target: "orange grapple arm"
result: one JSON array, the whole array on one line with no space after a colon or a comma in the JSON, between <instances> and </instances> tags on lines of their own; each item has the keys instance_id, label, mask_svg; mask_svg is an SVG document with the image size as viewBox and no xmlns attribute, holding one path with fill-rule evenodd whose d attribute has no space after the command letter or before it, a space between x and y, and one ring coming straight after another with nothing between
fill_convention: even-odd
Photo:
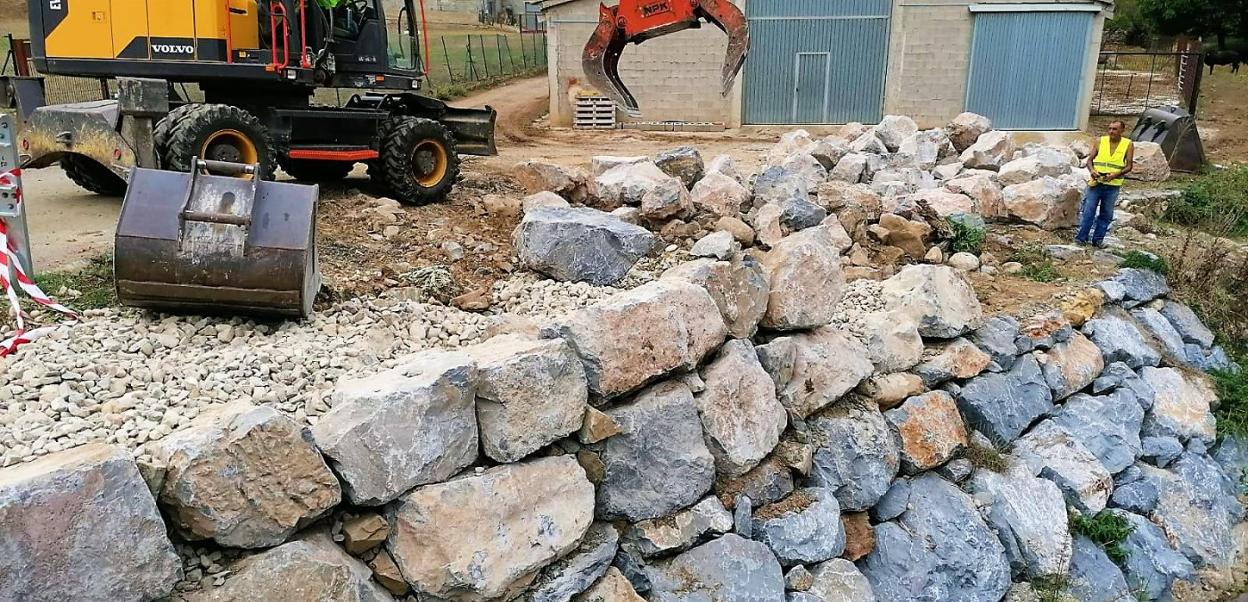
<instances>
[{"instance_id":1,"label":"orange grapple arm","mask_svg":"<svg viewBox=\"0 0 1248 602\"><path fill-rule=\"evenodd\" d=\"M639 44L653 38L687 29L701 27L701 19L712 23L728 35L729 41L722 73L722 93L725 97L731 89L736 76L743 65L750 46L749 26L744 14L729 0L621 0L617 7L600 6L600 21L583 51L583 68L588 81L611 98L631 116L640 116L640 109L635 98L619 78L618 65L623 48L629 43Z\"/></svg>"}]
</instances>

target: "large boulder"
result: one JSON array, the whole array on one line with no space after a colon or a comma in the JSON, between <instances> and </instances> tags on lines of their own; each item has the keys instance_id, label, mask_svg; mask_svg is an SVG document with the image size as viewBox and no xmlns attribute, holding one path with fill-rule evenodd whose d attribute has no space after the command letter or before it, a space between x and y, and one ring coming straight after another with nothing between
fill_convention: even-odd
<instances>
[{"instance_id":1,"label":"large boulder","mask_svg":"<svg viewBox=\"0 0 1248 602\"><path fill-rule=\"evenodd\" d=\"M816 445L809 481L810 485L834 490L843 510L856 512L870 509L887 492L900 467L900 451L890 427L876 404L862 400L851 398L808 420L812 442Z\"/></svg>"},{"instance_id":2,"label":"large boulder","mask_svg":"<svg viewBox=\"0 0 1248 602\"><path fill-rule=\"evenodd\" d=\"M1178 332L1168 320L1158 311L1150 307L1138 307L1129 311L1136 323L1152 340L1160 344L1160 349L1176 362L1181 363L1187 363L1187 356L1186 345Z\"/></svg>"},{"instance_id":3,"label":"large boulder","mask_svg":"<svg viewBox=\"0 0 1248 602\"><path fill-rule=\"evenodd\" d=\"M967 432L954 399L946 391L935 391L909 398L899 407L885 413L885 417L897 434L900 444L900 454L903 470L908 474L915 474L941 466L968 444Z\"/></svg>"},{"instance_id":4,"label":"large boulder","mask_svg":"<svg viewBox=\"0 0 1248 602\"><path fill-rule=\"evenodd\" d=\"M1244 519L1244 509L1237 497L1243 485L1230 479L1216 462L1206 455L1188 451L1180 456L1167 471L1143 467L1158 485L1158 503L1149 518L1160 527L1179 552L1189 559L1198 568L1212 567L1219 569L1229 568L1234 560L1236 544L1232 535L1232 528Z\"/></svg>"},{"instance_id":5,"label":"large boulder","mask_svg":"<svg viewBox=\"0 0 1248 602\"><path fill-rule=\"evenodd\" d=\"M753 538L767 545L781 562L786 565L818 563L837 557L844 551L846 540L845 530L841 520L840 507L831 490L822 488L806 488L797 490L785 499L758 509L753 516Z\"/></svg>"},{"instance_id":6,"label":"large boulder","mask_svg":"<svg viewBox=\"0 0 1248 602\"><path fill-rule=\"evenodd\" d=\"M626 533L627 541L644 557L667 555L687 549L707 534L719 535L732 530L734 525L733 515L727 511L717 497L709 496L691 507L677 512L669 516L641 521L630 526Z\"/></svg>"},{"instance_id":7,"label":"large boulder","mask_svg":"<svg viewBox=\"0 0 1248 602\"><path fill-rule=\"evenodd\" d=\"M632 585L619 569L609 566L604 576L583 593L573 598L574 602L646 602L644 598L638 595Z\"/></svg>"},{"instance_id":8,"label":"large boulder","mask_svg":"<svg viewBox=\"0 0 1248 602\"><path fill-rule=\"evenodd\" d=\"M788 157L780 164L781 168L803 180L808 190L812 190L827 179L827 170L819 160L807 152L799 152Z\"/></svg>"},{"instance_id":9,"label":"large boulder","mask_svg":"<svg viewBox=\"0 0 1248 602\"><path fill-rule=\"evenodd\" d=\"M1204 324L1191 308L1178 302L1167 300L1159 311L1170 323L1185 343L1197 344L1204 348L1208 348L1213 345L1215 337L1213 332L1208 328Z\"/></svg>"},{"instance_id":10,"label":"large boulder","mask_svg":"<svg viewBox=\"0 0 1248 602\"><path fill-rule=\"evenodd\" d=\"M841 158L829 173L829 179L855 184L862 181L867 167L868 158L866 154L859 152L850 152Z\"/></svg>"},{"instance_id":11,"label":"large boulder","mask_svg":"<svg viewBox=\"0 0 1248 602\"><path fill-rule=\"evenodd\" d=\"M768 280L761 264L749 255L738 255L727 261L716 261L705 259L683 263L663 273L662 278L682 279L704 288L716 304L727 327L728 335L733 338L748 339L754 336L766 310L770 290Z\"/></svg>"},{"instance_id":12,"label":"large boulder","mask_svg":"<svg viewBox=\"0 0 1248 602\"><path fill-rule=\"evenodd\" d=\"M1133 142L1134 150L1134 161L1133 170L1127 177L1134 180L1150 182L1161 182L1169 179L1171 173L1169 161L1160 145L1154 142L1137 141Z\"/></svg>"},{"instance_id":13,"label":"large boulder","mask_svg":"<svg viewBox=\"0 0 1248 602\"><path fill-rule=\"evenodd\" d=\"M1165 277L1157 272L1151 270L1135 268L1123 268L1110 280L1120 285L1121 294L1120 299L1124 307L1131 308L1138 306L1168 294L1170 290Z\"/></svg>"},{"instance_id":14,"label":"large boulder","mask_svg":"<svg viewBox=\"0 0 1248 602\"><path fill-rule=\"evenodd\" d=\"M714 301L704 288L680 279L662 279L612 297L602 303L567 314L542 330L542 338L564 338L581 358L591 392L610 399L636 389L675 369L692 370L708 354L722 343L726 335L726 326Z\"/></svg>"},{"instance_id":15,"label":"large boulder","mask_svg":"<svg viewBox=\"0 0 1248 602\"><path fill-rule=\"evenodd\" d=\"M933 210L938 216L947 217L959 214L966 214L979 215L983 213L980 205L971 197L967 195L940 188L929 189L917 191L906 198L906 202L917 207L924 203Z\"/></svg>"},{"instance_id":16,"label":"large boulder","mask_svg":"<svg viewBox=\"0 0 1248 602\"><path fill-rule=\"evenodd\" d=\"M880 601L921 601L958 600L981 602L998 602L1010 587L1010 567L1004 550L997 538L982 520L971 498L952 484L929 472L911 482L908 509L895 521L876 525L876 549L858 563Z\"/></svg>"},{"instance_id":17,"label":"large boulder","mask_svg":"<svg viewBox=\"0 0 1248 602\"><path fill-rule=\"evenodd\" d=\"M445 480L477 459L478 435L475 402L476 369L470 357L457 352L432 352L405 361L396 368L366 378L341 380L334 392L334 408L320 419L312 430L316 443L342 481L343 489L350 501L357 505L380 505L419 485Z\"/></svg>"},{"instance_id":18,"label":"large boulder","mask_svg":"<svg viewBox=\"0 0 1248 602\"><path fill-rule=\"evenodd\" d=\"M958 152L954 147L947 133L941 129L934 129L915 132L905 138L898 146L899 153L910 158L918 168L931 171L941 161L949 157L955 156Z\"/></svg>"},{"instance_id":19,"label":"large boulder","mask_svg":"<svg viewBox=\"0 0 1248 602\"><path fill-rule=\"evenodd\" d=\"M610 170L621 165L632 165L649 162L650 158L644 155L632 156L616 156L599 155L591 157L591 167L590 172L595 179Z\"/></svg>"},{"instance_id":20,"label":"large boulder","mask_svg":"<svg viewBox=\"0 0 1248 602\"><path fill-rule=\"evenodd\" d=\"M1057 178L1072 173L1072 166L1069 158L1060 153L1054 152L1040 151L1012 160L1001 167L998 173L998 181L1004 186L1019 184L1044 177Z\"/></svg>"},{"instance_id":21,"label":"large boulder","mask_svg":"<svg viewBox=\"0 0 1248 602\"><path fill-rule=\"evenodd\" d=\"M927 387L934 387L953 379L964 380L976 377L989 367L992 361L990 356L965 338L959 338L945 343L940 343L928 346L924 352L920 362L913 370Z\"/></svg>"},{"instance_id":22,"label":"large boulder","mask_svg":"<svg viewBox=\"0 0 1248 602\"><path fill-rule=\"evenodd\" d=\"M1074 333L1070 339L1056 344L1043 355L1043 370L1045 378L1052 389L1054 401L1059 401L1090 385L1104 370L1105 362L1098 347L1082 334Z\"/></svg>"},{"instance_id":23,"label":"large boulder","mask_svg":"<svg viewBox=\"0 0 1248 602\"><path fill-rule=\"evenodd\" d=\"M765 156L766 161L770 165L778 164L794 153L798 152L812 144L814 140L808 131L800 128L783 133L777 143L768 150Z\"/></svg>"},{"instance_id":24,"label":"large boulder","mask_svg":"<svg viewBox=\"0 0 1248 602\"><path fill-rule=\"evenodd\" d=\"M685 187L690 188L703 177L704 169L704 162L699 152L694 147L683 146L677 148L661 152L655 157L655 164L665 173L681 181Z\"/></svg>"},{"instance_id":25,"label":"large boulder","mask_svg":"<svg viewBox=\"0 0 1248 602\"><path fill-rule=\"evenodd\" d=\"M756 466L776 447L788 421L784 406L777 400L775 384L760 364L753 345L747 340L733 340L724 345L716 358L700 372L706 388L694 396L709 449L715 458L718 473L731 477L743 475Z\"/></svg>"},{"instance_id":26,"label":"large boulder","mask_svg":"<svg viewBox=\"0 0 1248 602\"><path fill-rule=\"evenodd\" d=\"M1054 482L1062 491L1069 505L1086 514L1094 514L1104 509L1109 499L1113 484L1111 475L1086 446L1052 421L1044 421L1034 427L1011 447L1011 470L1029 476L1037 476Z\"/></svg>"},{"instance_id":27,"label":"large boulder","mask_svg":"<svg viewBox=\"0 0 1248 602\"><path fill-rule=\"evenodd\" d=\"M188 602L250 602L274 600L332 600L336 602L389 602L395 599L376 582L371 579L372 573L361 561L343 551L325 531L317 531L305 537L244 559L230 567L232 573L223 585L183 595Z\"/></svg>"},{"instance_id":28,"label":"large boulder","mask_svg":"<svg viewBox=\"0 0 1248 602\"><path fill-rule=\"evenodd\" d=\"M1066 586L1068 592L1078 600L1086 602L1120 602L1132 600L1133 595L1120 568L1110 560L1104 551L1095 543L1085 537L1079 536L1074 539L1070 571Z\"/></svg>"},{"instance_id":29,"label":"large boulder","mask_svg":"<svg viewBox=\"0 0 1248 602\"><path fill-rule=\"evenodd\" d=\"M393 530L385 544L405 578L417 593L443 598L492 599L512 595L532 581L536 571L575 549L593 521L594 488L575 459L568 455L491 468L479 474L443 483L421 487L401 497L393 508Z\"/></svg>"},{"instance_id":30,"label":"large boulder","mask_svg":"<svg viewBox=\"0 0 1248 602\"><path fill-rule=\"evenodd\" d=\"M878 312L867 315L863 322L860 338L866 347L870 360L878 373L892 373L906 371L918 364L924 352L924 346L916 324L907 317L890 312Z\"/></svg>"},{"instance_id":31,"label":"large boulder","mask_svg":"<svg viewBox=\"0 0 1248 602\"><path fill-rule=\"evenodd\" d=\"M1168 599L1174 580L1191 580L1195 575L1195 568L1189 560L1172 548L1161 529L1143 516L1120 510L1111 510L1114 514L1127 520L1131 530L1121 545L1126 554L1126 560L1122 567L1129 587L1149 600Z\"/></svg>"},{"instance_id":32,"label":"large boulder","mask_svg":"<svg viewBox=\"0 0 1248 602\"><path fill-rule=\"evenodd\" d=\"M838 558L817 565L811 568L812 584L804 593L813 602L876 602L876 597L869 581L850 560Z\"/></svg>"},{"instance_id":33,"label":"large boulder","mask_svg":"<svg viewBox=\"0 0 1248 602\"><path fill-rule=\"evenodd\" d=\"M1130 391L1120 389L1108 395L1094 396L1079 394L1072 397L1054 413L1052 421L1085 445L1111 474L1115 474L1131 466L1143 451L1139 435L1144 418L1144 412Z\"/></svg>"},{"instance_id":34,"label":"large boulder","mask_svg":"<svg viewBox=\"0 0 1248 602\"><path fill-rule=\"evenodd\" d=\"M704 176L712 174L720 174L731 178L743 185L746 183L746 179L740 172L734 159L730 155L722 154L714 157L705 165Z\"/></svg>"},{"instance_id":35,"label":"large boulder","mask_svg":"<svg viewBox=\"0 0 1248 602\"><path fill-rule=\"evenodd\" d=\"M1144 421L1143 434L1150 436L1170 436L1182 440L1197 439L1208 444L1214 441L1216 434L1216 421L1210 410L1217 404L1217 394L1210 384L1201 377L1186 374L1175 368L1156 368L1149 366L1141 370L1142 379L1155 393L1154 401Z\"/></svg>"},{"instance_id":36,"label":"large boulder","mask_svg":"<svg viewBox=\"0 0 1248 602\"><path fill-rule=\"evenodd\" d=\"M272 408L237 402L201 415L188 427L156 443L151 451L167 469L158 498L176 526L190 539L211 539L224 546L243 548L265 548L283 543L297 530L329 511L341 501L341 487L305 429Z\"/></svg>"},{"instance_id":37,"label":"large boulder","mask_svg":"<svg viewBox=\"0 0 1248 602\"><path fill-rule=\"evenodd\" d=\"M817 160L827 171L831 171L840 160L851 151L845 141L833 136L828 137L818 140L805 147L803 151Z\"/></svg>"},{"instance_id":38,"label":"large boulder","mask_svg":"<svg viewBox=\"0 0 1248 602\"><path fill-rule=\"evenodd\" d=\"M551 163L530 160L517 164L513 170L513 176L529 195L546 191L553 192L572 202L584 202L588 196L587 176L581 170L565 168Z\"/></svg>"},{"instance_id":39,"label":"large boulder","mask_svg":"<svg viewBox=\"0 0 1248 602\"><path fill-rule=\"evenodd\" d=\"M727 534L717 539L687 551L669 560L646 567L645 573L651 583L650 600L654 602L776 602L784 598L784 578L781 567L765 544L748 540L734 534Z\"/></svg>"},{"instance_id":40,"label":"large boulder","mask_svg":"<svg viewBox=\"0 0 1248 602\"><path fill-rule=\"evenodd\" d=\"M991 130L980 135L975 142L964 150L960 158L965 167L969 169L980 169L996 171L1013 158L1016 148L1012 135L1006 132L995 130ZM956 133L954 138L956 142Z\"/></svg>"},{"instance_id":41,"label":"large boulder","mask_svg":"<svg viewBox=\"0 0 1248 602\"><path fill-rule=\"evenodd\" d=\"M955 117L945 128L954 147L960 152L974 145L982 135L990 131L992 127L990 119L981 115L969 112L965 112Z\"/></svg>"},{"instance_id":42,"label":"large boulder","mask_svg":"<svg viewBox=\"0 0 1248 602\"><path fill-rule=\"evenodd\" d=\"M584 371L579 359L566 342L559 340L536 341L513 335L496 337L466 350L472 357L478 367L477 416L482 449L487 456L500 463L515 462L576 431L582 426L588 394Z\"/></svg>"},{"instance_id":43,"label":"large boulder","mask_svg":"<svg viewBox=\"0 0 1248 602\"><path fill-rule=\"evenodd\" d=\"M578 594L586 590L605 575L616 555L619 547L619 536L615 528L607 523L593 523L575 550L544 568L523 597L524 602L569 602Z\"/></svg>"},{"instance_id":44,"label":"large boulder","mask_svg":"<svg viewBox=\"0 0 1248 602\"><path fill-rule=\"evenodd\" d=\"M596 285L611 285L621 280L638 260L652 252L659 244L659 239L644 228L628 223L611 214L588 208L539 207L527 212L512 236L519 260L523 266L561 281L584 282Z\"/></svg>"},{"instance_id":45,"label":"large boulder","mask_svg":"<svg viewBox=\"0 0 1248 602\"><path fill-rule=\"evenodd\" d=\"M100 444L88 444L0 470L0 588L0 600L51 602L67 600L151 600L171 594L181 575L181 563L168 536L156 504L130 453L122 448Z\"/></svg>"},{"instance_id":46,"label":"large boulder","mask_svg":"<svg viewBox=\"0 0 1248 602\"><path fill-rule=\"evenodd\" d=\"M1064 576L1069 570L1072 557L1072 541L1066 520L1060 520L1066 513L1066 503L1062 493L1052 481L1017 474L1004 475L985 470L977 470L970 483L976 498L987 505L980 510L988 523L996 532L1014 571L1032 578L1051 578Z\"/></svg>"},{"instance_id":47,"label":"large boulder","mask_svg":"<svg viewBox=\"0 0 1248 602\"><path fill-rule=\"evenodd\" d=\"M757 208L771 202L777 202L791 198L808 198L809 189L806 180L798 174L789 171L777 165L767 168L755 178L753 186L753 207Z\"/></svg>"},{"instance_id":48,"label":"large boulder","mask_svg":"<svg viewBox=\"0 0 1248 602\"><path fill-rule=\"evenodd\" d=\"M985 175L961 175L945 182L944 186L947 191L967 196L971 199L979 214L988 219L1004 217L1004 197L1002 187L990 177Z\"/></svg>"},{"instance_id":49,"label":"large boulder","mask_svg":"<svg viewBox=\"0 0 1248 602\"><path fill-rule=\"evenodd\" d=\"M760 261L768 275L770 290L767 309L762 324L768 328L786 330L814 328L830 323L843 291L844 279L841 269L839 249L827 227L820 226L792 234L780 240Z\"/></svg>"},{"instance_id":50,"label":"large boulder","mask_svg":"<svg viewBox=\"0 0 1248 602\"><path fill-rule=\"evenodd\" d=\"M954 338L977 328L983 320L982 308L971 286L955 269L945 266L910 265L904 268L896 275L884 282L882 293L888 309L900 312L916 320L919 325L919 331L924 337L939 338Z\"/></svg>"},{"instance_id":51,"label":"large boulder","mask_svg":"<svg viewBox=\"0 0 1248 602\"><path fill-rule=\"evenodd\" d=\"M673 381L658 384L642 392L630 403L612 408L605 412L620 425L622 433L602 442L599 457L603 467L603 479L598 485L598 515L605 520L625 519L633 522L666 516L698 501L710 490L715 478L715 460L705 444L702 426L693 394L685 384Z\"/></svg>"},{"instance_id":52,"label":"large boulder","mask_svg":"<svg viewBox=\"0 0 1248 602\"><path fill-rule=\"evenodd\" d=\"M757 348L760 360L776 385L778 399L791 414L803 419L830 405L855 388L872 373L873 367L866 349L857 339L844 333L833 327L825 327L815 331L777 338Z\"/></svg>"},{"instance_id":53,"label":"large boulder","mask_svg":"<svg viewBox=\"0 0 1248 602\"><path fill-rule=\"evenodd\" d=\"M890 245L899 249L912 259L920 259L926 255L933 230L927 222L922 220L911 220L892 213L884 213L881 217L877 226L872 226L871 230L879 235L883 243Z\"/></svg>"},{"instance_id":54,"label":"large boulder","mask_svg":"<svg viewBox=\"0 0 1248 602\"><path fill-rule=\"evenodd\" d=\"M849 143L849 149L855 153L860 153L868 155L881 156L886 155L890 152L885 144L874 131L869 130Z\"/></svg>"},{"instance_id":55,"label":"large boulder","mask_svg":"<svg viewBox=\"0 0 1248 602\"><path fill-rule=\"evenodd\" d=\"M640 204L640 217L651 223L661 223L674 218L687 218L693 213L694 207L689 191L682 182L673 178L661 181L645 193Z\"/></svg>"},{"instance_id":56,"label":"large boulder","mask_svg":"<svg viewBox=\"0 0 1248 602\"><path fill-rule=\"evenodd\" d=\"M991 364L987 367L994 371L1001 371L1008 370L1014 363L1018 354L1018 346L1017 342L1020 332L1020 325L1017 319L1008 315L994 315L985 320L984 324L971 335L971 340L981 349L990 356Z\"/></svg>"},{"instance_id":57,"label":"large boulder","mask_svg":"<svg viewBox=\"0 0 1248 602\"><path fill-rule=\"evenodd\" d=\"M1013 220L1032 224L1047 230L1071 227L1078 223L1083 191L1080 180L1073 177L1057 178L1044 175L1038 179L1005 186L1003 190L1003 217Z\"/></svg>"},{"instance_id":58,"label":"large boulder","mask_svg":"<svg viewBox=\"0 0 1248 602\"><path fill-rule=\"evenodd\" d=\"M978 430L1000 445L1006 445L1018 437L1038 418L1053 408L1052 393L1034 356L1028 355L1020 358L1008 372L983 374L966 383L961 389L958 398L958 405L966 416L969 426Z\"/></svg>"},{"instance_id":59,"label":"large boulder","mask_svg":"<svg viewBox=\"0 0 1248 602\"><path fill-rule=\"evenodd\" d=\"M752 197L750 191L740 184L736 179L721 173L714 172L707 174L695 184L691 192L691 200L696 211L722 217L737 217L743 209L749 207Z\"/></svg>"},{"instance_id":60,"label":"large boulder","mask_svg":"<svg viewBox=\"0 0 1248 602\"><path fill-rule=\"evenodd\" d=\"M896 152L905 140L918 132L918 127L914 120L906 116L887 115L873 128L874 132L886 146L889 152Z\"/></svg>"},{"instance_id":61,"label":"large boulder","mask_svg":"<svg viewBox=\"0 0 1248 602\"><path fill-rule=\"evenodd\" d=\"M619 164L609 169L594 179L593 188L601 207L611 209L627 205L634 206L640 205L644 196L660 183L674 179L652 162L645 162Z\"/></svg>"},{"instance_id":62,"label":"large boulder","mask_svg":"<svg viewBox=\"0 0 1248 602\"><path fill-rule=\"evenodd\" d=\"M1135 323L1128 316L1114 312L1108 312L1087 322L1083 328L1083 332L1088 335L1101 351L1106 364L1121 361L1134 370L1149 366L1157 366L1161 359L1160 353L1148 343Z\"/></svg>"}]
</instances>

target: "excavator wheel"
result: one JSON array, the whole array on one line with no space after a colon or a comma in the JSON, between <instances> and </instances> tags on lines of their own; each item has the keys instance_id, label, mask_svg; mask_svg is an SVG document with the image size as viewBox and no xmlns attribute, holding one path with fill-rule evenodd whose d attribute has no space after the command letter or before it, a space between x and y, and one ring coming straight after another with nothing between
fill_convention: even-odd
<instances>
[{"instance_id":1,"label":"excavator wheel","mask_svg":"<svg viewBox=\"0 0 1248 602\"><path fill-rule=\"evenodd\" d=\"M127 186L126 181L101 164L92 159L73 154L65 154L60 160L60 165L70 179L79 186L94 193L107 196L124 196Z\"/></svg>"},{"instance_id":2,"label":"excavator wheel","mask_svg":"<svg viewBox=\"0 0 1248 602\"><path fill-rule=\"evenodd\" d=\"M273 179L277 164L277 155L269 133L254 115L238 107L218 104L195 104L182 107L166 116L156 128L156 137L164 141L156 147L164 169L182 172L191 172L191 161L195 158L236 163L259 164L264 179Z\"/></svg>"},{"instance_id":3,"label":"excavator wheel","mask_svg":"<svg viewBox=\"0 0 1248 602\"><path fill-rule=\"evenodd\" d=\"M381 146L379 167L385 187L401 202L415 205L439 202L445 200L457 179L459 172L459 157L455 151L453 137L447 128L437 121L414 117L402 117L394 120L384 133Z\"/></svg>"},{"instance_id":4,"label":"excavator wheel","mask_svg":"<svg viewBox=\"0 0 1248 602\"><path fill-rule=\"evenodd\" d=\"M306 182L321 183L335 182L346 178L353 170L356 163L347 161L328 161L284 158L279 160L282 170L297 180Z\"/></svg>"}]
</instances>

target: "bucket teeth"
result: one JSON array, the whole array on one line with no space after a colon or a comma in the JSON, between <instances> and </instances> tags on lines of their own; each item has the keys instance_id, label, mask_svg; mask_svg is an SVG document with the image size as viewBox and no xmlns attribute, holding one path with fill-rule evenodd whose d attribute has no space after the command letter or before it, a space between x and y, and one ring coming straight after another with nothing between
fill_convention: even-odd
<instances>
[{"instance_id":1,"label":"bucket teeth","mask_svg":"<svg viewBox=\"0 0 1248 602\"><path fill-rule=\"evenodd\" d=\"M622 51L628 43L640 43L646 40L697 26L699 19L705 20L725 32L729 39L722 71L721 95L727 96L744 63L750 47L750 35L748 21L742 12L729 0L696 0L692 18L652 24L646 29L630 28L635 32L631 37L625 33L627 14L619 9L623 5L612 7L600 5L598 25L584 49L582 60L583 70L588 83L614 100L619 107L632 117L641 117L640 107L635 97L619 77L618 66Z\"/></svg>"}]
</instances>

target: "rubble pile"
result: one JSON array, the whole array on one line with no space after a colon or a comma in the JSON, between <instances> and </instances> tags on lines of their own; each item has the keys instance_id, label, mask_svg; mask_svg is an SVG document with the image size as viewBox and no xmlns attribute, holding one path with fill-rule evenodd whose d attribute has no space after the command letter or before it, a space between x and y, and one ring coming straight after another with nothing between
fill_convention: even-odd
<instances>
[{"instance_id":1,"label":"rubble pile","mask_svg":"<svg viewBox=\"0 0 1248 602\"><path fill-rule=\"evenodd\" d=\"M824 225L850 263L845 271L848 279L889 277L905 262L943 263L967 271L985 268L973 255L951 251L949 219L983 228L984 222L1023 223L1050 230L1075 226L1088 178L1082 163L1090 147L1080 142L1067 146L1017 143L1011 133L993 130L987 118L966 112L943 128L922 131L906 116L888 116L873 128L853 123L828 136L817 139L804 130L790 131L768 152L762 172L746 178L727 154L705 162L694 147L680 147L653 157L594 157L588 171L529 161L515 168L533 196L522 203L527 209L514 237L521 265L556 280L615 285L657 240L646 237L646 228L668 242L694 241L716 232L728 233L742 246L768 250L789 234ZM1137 144L1135 177L1156 182L1170 176L1158 145L1142 141Z\"/></svg>"}]
</instances>

